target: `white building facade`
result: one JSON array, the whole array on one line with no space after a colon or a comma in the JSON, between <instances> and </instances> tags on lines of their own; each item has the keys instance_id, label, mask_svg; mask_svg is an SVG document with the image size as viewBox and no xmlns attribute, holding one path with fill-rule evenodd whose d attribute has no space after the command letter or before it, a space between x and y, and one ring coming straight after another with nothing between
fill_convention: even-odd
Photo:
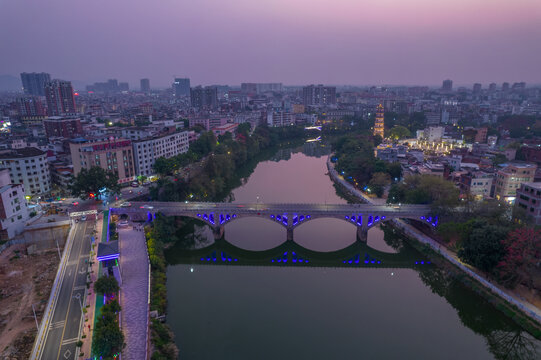
<instances>
[{"instance_id":1,"label":"white building facade","mask_svg":"<svg viewBox=\"0 0 541 360\"><path fill-rule=\"evenodd\" d=\"M189 147L189 134L186 130L168 135L133 141L133 149L136 174L139 175L149 176L154 174L153 166L157 158L163 157L166 158L170 158L188 151Z\"/></svg>"},{"instance_id":2,"label":"white building facade","mask_svg":"<svg viewBox=\"0 0 541 360\"><path fill-rule=\"evenodd\" d=\"M51 180L48 162L47 161L47 153L39 149L32 147L27 148L7 150L0 151L0 169L8 169L10 173L11 184L23 184L26 195L33 196L45 194L51 191Z\"/></svg>"},{"instance_id":3,"label":"white building facade","mask_svg":"<svg viewBox=\"0 0 541 360\"><path fill-rule=\"evenodd\" d=\"M7 240L23 232L27 219L28 221L29 214L26 201L24 188L22 184L12 184L10 177L9 170L5 169L0 170L0 239Z\"/></svg>"}]
</instances>

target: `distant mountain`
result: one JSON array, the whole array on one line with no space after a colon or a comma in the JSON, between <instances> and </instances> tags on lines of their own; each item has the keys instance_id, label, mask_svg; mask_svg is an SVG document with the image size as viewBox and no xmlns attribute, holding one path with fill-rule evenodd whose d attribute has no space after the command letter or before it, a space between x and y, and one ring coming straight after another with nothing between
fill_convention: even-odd
<instances>
[{"instance_id":1,"label":"distant mountain","mask_svg":"<svg viewBox=\"0 0 541 360\"><path fill-rule=\"evenodd\" d=\"M20 79L20 78L10 75L0 75L0 91L22 91L22 85Z\"/></svg>"}]
</instances>

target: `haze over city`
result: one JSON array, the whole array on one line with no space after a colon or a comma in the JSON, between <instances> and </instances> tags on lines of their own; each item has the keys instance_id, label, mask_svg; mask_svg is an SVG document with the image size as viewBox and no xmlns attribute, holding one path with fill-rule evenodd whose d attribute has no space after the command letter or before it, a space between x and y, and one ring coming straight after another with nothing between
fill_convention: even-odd
<instances>
[{"instance_id":1,"label":"haze over city","mask_svg":"<svg viewBox=\"0 0 541 360\"><path fill-rule=\"evenodd\" d=\"M4 50L0 59L0 74L17 75L26 71L45 71L57 78L77 80L87 83L115 77L135 86L141 77L150 78L155 87L169 87L174 76L186 76L192 78L192 84L237 84L248 81L257 82L277 81L293 85L312 83L359 85L374 84L439 85L444 78L452 78L456 84L526 81L531 84L541 82L539 67L541 59L541 2L537 0L466 0L448 1L416 0L335 0L279 0L267 1L239 0L222 1L214 0L190 1L167 0L158 2L125 0L113 1L0 1L0 43Z\"/></svg>"}]
</instances>

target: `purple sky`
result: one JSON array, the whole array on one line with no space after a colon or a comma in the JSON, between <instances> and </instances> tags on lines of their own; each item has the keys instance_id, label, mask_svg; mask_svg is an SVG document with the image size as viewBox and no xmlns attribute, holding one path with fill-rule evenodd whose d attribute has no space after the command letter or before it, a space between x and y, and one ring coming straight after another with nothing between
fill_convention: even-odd
<instances>
[{"instance_id":1,"label":"purple sky","mask_svg":"<svg viewBox=\"0 0 541 360\"><path fill-rule=\"evenodd\" d=\"M90 82L116 78L138 88L138 80L143 77L150 78L152 86L169 86L174 75L191 77L192 84L239 84L243 82L282 82L286 84L324 83L329 84L419 84L436 85L446 78L454 79L455 84L525 81L529 83L541 83L541 0L248 0L0 0L0 74L18 75L22 71L45 71L58 78Z\"/></svg>"}]
</instances>

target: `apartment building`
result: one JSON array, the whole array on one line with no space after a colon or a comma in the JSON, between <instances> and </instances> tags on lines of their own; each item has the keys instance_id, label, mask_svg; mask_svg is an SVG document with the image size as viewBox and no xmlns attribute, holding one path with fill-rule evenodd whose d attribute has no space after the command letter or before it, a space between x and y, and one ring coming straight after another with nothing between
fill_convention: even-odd
<instances>
[{"instance_id":1,"label":"apartment building","mask_svg":"<svg viewBox=\"0 0 541 360\"><path fill-rule=\"evenodd\" d=\"M162 136L157 136L145 139L137 140L133 142L133 148L135 168L136 174L148 176L154 174L153 166L157 158L161 157L170 158L188 151L189 147L189 132L184 131Z\"/></svg>"},{"instance_id":2,"label":"apartment building","mask_svg":"<svg viewBox=\"0 0 541 360\"><path fill-rule=\"evenodd\" d=\"M520 207L526 210L527 214L532 217L536 225L541 225L541 182L525 182L527 183L522 183L520 188L516 190L516 200L515 205Z\"/></svg>"},{"instance_id":3,"label":"apartment building","mask_svg":"<svg viewBox=\"0 0 541 360\"><path fill-rule=\"evenodd\" d=\"M11 149L0 151L0 169L8 169L9 171L12 184L22 184L26 195L31 196L35 196L48 193L51 189L51 181L49 167L47 160L47 153L35 147L27 147L23 148Z\"/></svg>"},{"instance_id":4,"label":"apartment building","mask_svg":"<svg viewBox=\"0 0 541 360\"><path fill-rule=\"evenodd\" d=\"M29 216L25 195L24 186L21 184L13 184L11 181L10 174L8 169L0 170L0 240L6 240L10 239L24 231L24 227Z\"/></svg>"},{"instance_id":5,"label":"apartment building","mask_svg":"<svg viewBox=\"0 0 541 360\"><path fill-rule=\"evenodd\" d=\"M511 202L515 202L516 192L519 187L520 187L521 183L532 182L537 168L536 164L526 163L509 163L502 169L497 172L495 183L495 191L494 195L496 199Z\"/></svg>"},{"instance_id":6,"label":"apartment building","mask_svg":"<svg viewBox=\"0 0 541 360\"><path fill-rule=\"evenodd\" d=\"M74 176L77 176L83 168L88 169L94 166L98 166L107 171L112 171L118 175L120 184L127 183L133 181L136 175L133 156L132 141L129 140L110 137L105 139L101 138L78 138L70 140L70 150L73 166Z\"/></svg>"}]
</instances>

